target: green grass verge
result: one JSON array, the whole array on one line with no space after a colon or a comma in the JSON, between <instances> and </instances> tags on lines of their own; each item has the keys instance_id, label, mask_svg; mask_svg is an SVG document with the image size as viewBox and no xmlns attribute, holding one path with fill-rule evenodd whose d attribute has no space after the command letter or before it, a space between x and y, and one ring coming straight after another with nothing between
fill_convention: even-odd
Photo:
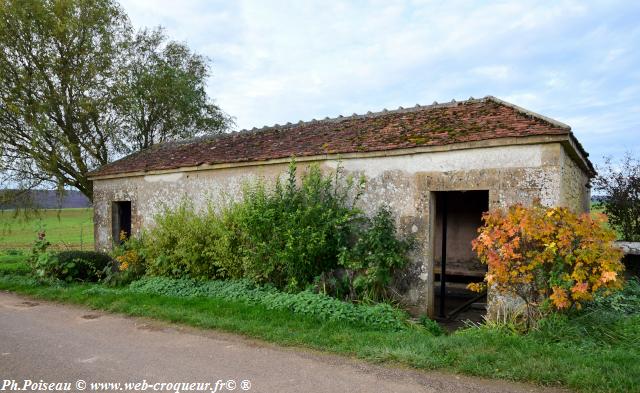
<instances>
[{"instance_id":1,"label":"green grass verge","mask_svg":"<svg viewBox=\"0 0 640 393\"><path fill-rule=\"evenodd\" d=\"M22 214L16 215L15 211L0 210L0 250L13 249L29 249L37 237L38 230L42 228L46 231L47 239L58 249L64 248L92 250L94 242L93 229L93 208L78 208L76 209L58 209L42 210L31 212L26 216Z\"/></svg>"},{"instance_id":2,"label":"green grass verge","mask_svg":"<svg viewBox=\"0 0 640 393\"><path fill-rule=\"evenodd\" d=\"M640 385L640 347L637 342L617 341L598 344L544 338L534 335L522 336L495 330L472 328L444 336L434 336L421 329L383 330L342 323L322 322L314 318L279 310L272 310L260 305L249 305L236 301L202 297L182 298L135 292L125 288L108 288L98 284L45 285L27 276L16 273L16 265L22 262L14 260L0 263L0 288L36 298L81 305L96 309L136 316L148 317L208 329L217 329L288 346L308 348L355 357L374 362L385 362L423 369L441 369L469 375L563 386L582 392L623 392L636 391Z\"/></svg>"}]
</instances>

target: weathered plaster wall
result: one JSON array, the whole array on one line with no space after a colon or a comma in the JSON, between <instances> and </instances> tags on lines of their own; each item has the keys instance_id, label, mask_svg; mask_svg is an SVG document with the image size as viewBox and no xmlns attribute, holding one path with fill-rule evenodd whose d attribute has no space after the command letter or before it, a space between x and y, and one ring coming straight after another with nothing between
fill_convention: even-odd
<instances>
[{"instance_id":1,"label":"weathered plaster wall","mask_svg":"<svg viewBox=\"0 0 640 393\"><path fill-rule=\"evenodd\" d=\"M400 156L351 158L343 160L341 164L347 173L366 176L367 182L360 206L370 215L383 203L388 204L395 213L400 232L415 235L418 246L411 257L412 263L396 280L397 293L416 313L432 310L433 265L434 191L473 190L489 190L489 207L507 206L517 202L530 203L537 197L546 205L572 203L580 199L579 181L570 186L562 184L572 176L579 177L571 163L564 158L563 147L558 143L505 146L411 154ZM227 203L240 197L243 183L258 178L273 179L288 169L286 164L275 164L108 179L94 181L95 241L97 249L105 250L111 248L111 205L112 201L127 200L132 201L132 231L134 235L143 228L153 225L153 216L167 207L175 206L186 198L192 200L196 207L203 208L208 203L218 204ZM339 163L335 160L325 160L319 163L326 169L335 169Z\"/></svg>"},{"instance_id":2,"label":"weathered plaster wall","mask_svg":"<svg viewBox=\"0 0 640 393\"><path fill-rule=\"evenodd\" d=\"M561 165L561 177L560 200L560 205L568 207L576 212L586 212L590 210L591 197L590 180L588 176L567 153L564 149L561 149L560 159Z\"/></svg>"}]
</instances>

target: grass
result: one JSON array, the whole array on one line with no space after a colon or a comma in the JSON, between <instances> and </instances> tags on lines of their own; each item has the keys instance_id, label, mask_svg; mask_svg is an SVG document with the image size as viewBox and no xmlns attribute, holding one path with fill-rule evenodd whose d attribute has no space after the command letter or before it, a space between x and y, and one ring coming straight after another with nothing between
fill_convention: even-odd
<instances>
[{"instance_id":1,"label":"grass","mask_svg":"<svg viewBox=\"0 0 640 393\"><path fill-rule=\"evenodd\" d=\"M605 212L605 208L603 203L597 202L591 202L590 209L590 210L592 217L596 215L597 214L604 214ZM620 240L624 240L622 234L616 229L611 227L611 226L607 221L605 224L608 228L613 229L616 233L619 241Z\"/></svg>"},{"instance_id":2,"label":"grass","mask_svg":"<svg viewBox=\"0 0 640 393\"><path fill-rule=\"evenodd\" d=\"M217 329L288 346L308 348L355 357L378 363L398 364L419 369L440 369L470 375L567 387L582 392L621 392L640 391L640 347L637 343L640 316L622 318L620 324L631 332L629 336L597 337L593 334L584 334L580 322L557 323L549 328L550 334L515 335L506 331L483 328L471 328L443 336L434 336L422 329L409 329L400 331L376 329L345 323L322 322L314 318L279 310L271 310L259 305L249 305L236 301L202 297L182 298L133 292L125 288L110 288L97 284L78 284L64 285L40 283L24 274L23 256L0 259L0 288L37 298L81 305L96 309L136 316L148 317L208 329ZM620 326L611 323L605 328L618 331Z\"/></svg>"},{"instance_id":3,"label":"grass","mask_svg":"<svg viewBox=\"0 0 640 393\"><path fill-rule=\"evenodd\" d=\"M29 249L37 236L37 232L41 229L45 230L49 241L53 244L54 248L84 249L89 250L93 249L93 208L78 208L76 209L58 209L42 210L31 212L26 216L21 212L19 216L12 210L0 210L0 250L13 249Z\"/></svg>"}]
</instances>

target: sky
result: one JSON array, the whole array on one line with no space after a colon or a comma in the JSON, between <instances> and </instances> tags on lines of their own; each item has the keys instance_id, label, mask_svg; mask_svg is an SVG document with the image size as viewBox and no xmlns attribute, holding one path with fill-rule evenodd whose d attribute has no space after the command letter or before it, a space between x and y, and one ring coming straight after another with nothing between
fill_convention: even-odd
<instances>
[{"instance_id":1,"label":"sky","mask_svg":"<svg viewBox=\"0 0 640 393\"><path fill-rule=\"evenodd\" d=\"M185 42L195 51L212 60L212 75L208 83L208 93L225 112L235 118L236 128L240 129L381 110L491 95L569 124L596 164L602 163L605 156L619 157L628 151L640 152L640 1L421 1L275 1L121 0L122 5L136 28L163 26L172 39Z\"/></svg>"}]
</instances>

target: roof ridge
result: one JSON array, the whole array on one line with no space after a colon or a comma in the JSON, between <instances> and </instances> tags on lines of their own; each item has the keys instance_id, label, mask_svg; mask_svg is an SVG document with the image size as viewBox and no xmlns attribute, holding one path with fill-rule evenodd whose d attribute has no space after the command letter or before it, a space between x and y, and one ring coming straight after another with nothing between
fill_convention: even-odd
<instances>
[{"instance_id":1,"label":"roof ridge","mask_svg":"<svg viewBox=\"0 0 640 393\"><path fill-rule=\"evenodd\" d=\"M206 135L184 140L170 141L159 144L157 146L173 144L178 145L185 145L202 142L212 141L220 138L229 137L236 135L257 133L275 130L284 130L304 125L308 125L318 123L337 123L348 120L374 118L387 115L401 113L409 113L440 108L454 107L460 105L491 101L509 107L526 116L536 118L558 127L571 131L571 126L556 120L490 95L487 95L481 98L475 98L472 96L465 100L457 101L454 99L448 102L444 102L440 103L435 101L431 104L426 105L416 104L414 106L405 108L400 106L396 109L390 110L386 108L376 112L369 111L363 114L354 113L348 116L340 115L332 118L327 116L323 119L313 119L306 121L300 120L295 123L288 122L282 125L277 123L271 126L254 127L249 129L234 130L230 132L223 132L218 134Z\"/></svg>"},{"instance_id":2,"label":"roof ridge","mask_svg":"<svg viewBox=\"0 0 640 393\"><path fill-rule=\"evenodd\" d=\"M313 119L305 121L301 120L295 123L288 122L283 125L277 123L271 126L254 127L247 129L236 130L226 134L243 133L247 133L287 128L308 124L313 124L319 122L325 122L330 123L359 118L372 118L397 113L407 113L438 108L451 107L472 102L483 102L492 96L487 96L482 98L478 98L470 97L469 99L461 101L452 100L448 102L439 103L435 101L431 104L426 105L416 104L414 106L405 108L400 106L396 109L391 109L384 108L380 111L374 112L369 111L363 114L354 113L348 116L340 115L332 118L327 116L323 119Z\"/></svg>"}]
</instances>

